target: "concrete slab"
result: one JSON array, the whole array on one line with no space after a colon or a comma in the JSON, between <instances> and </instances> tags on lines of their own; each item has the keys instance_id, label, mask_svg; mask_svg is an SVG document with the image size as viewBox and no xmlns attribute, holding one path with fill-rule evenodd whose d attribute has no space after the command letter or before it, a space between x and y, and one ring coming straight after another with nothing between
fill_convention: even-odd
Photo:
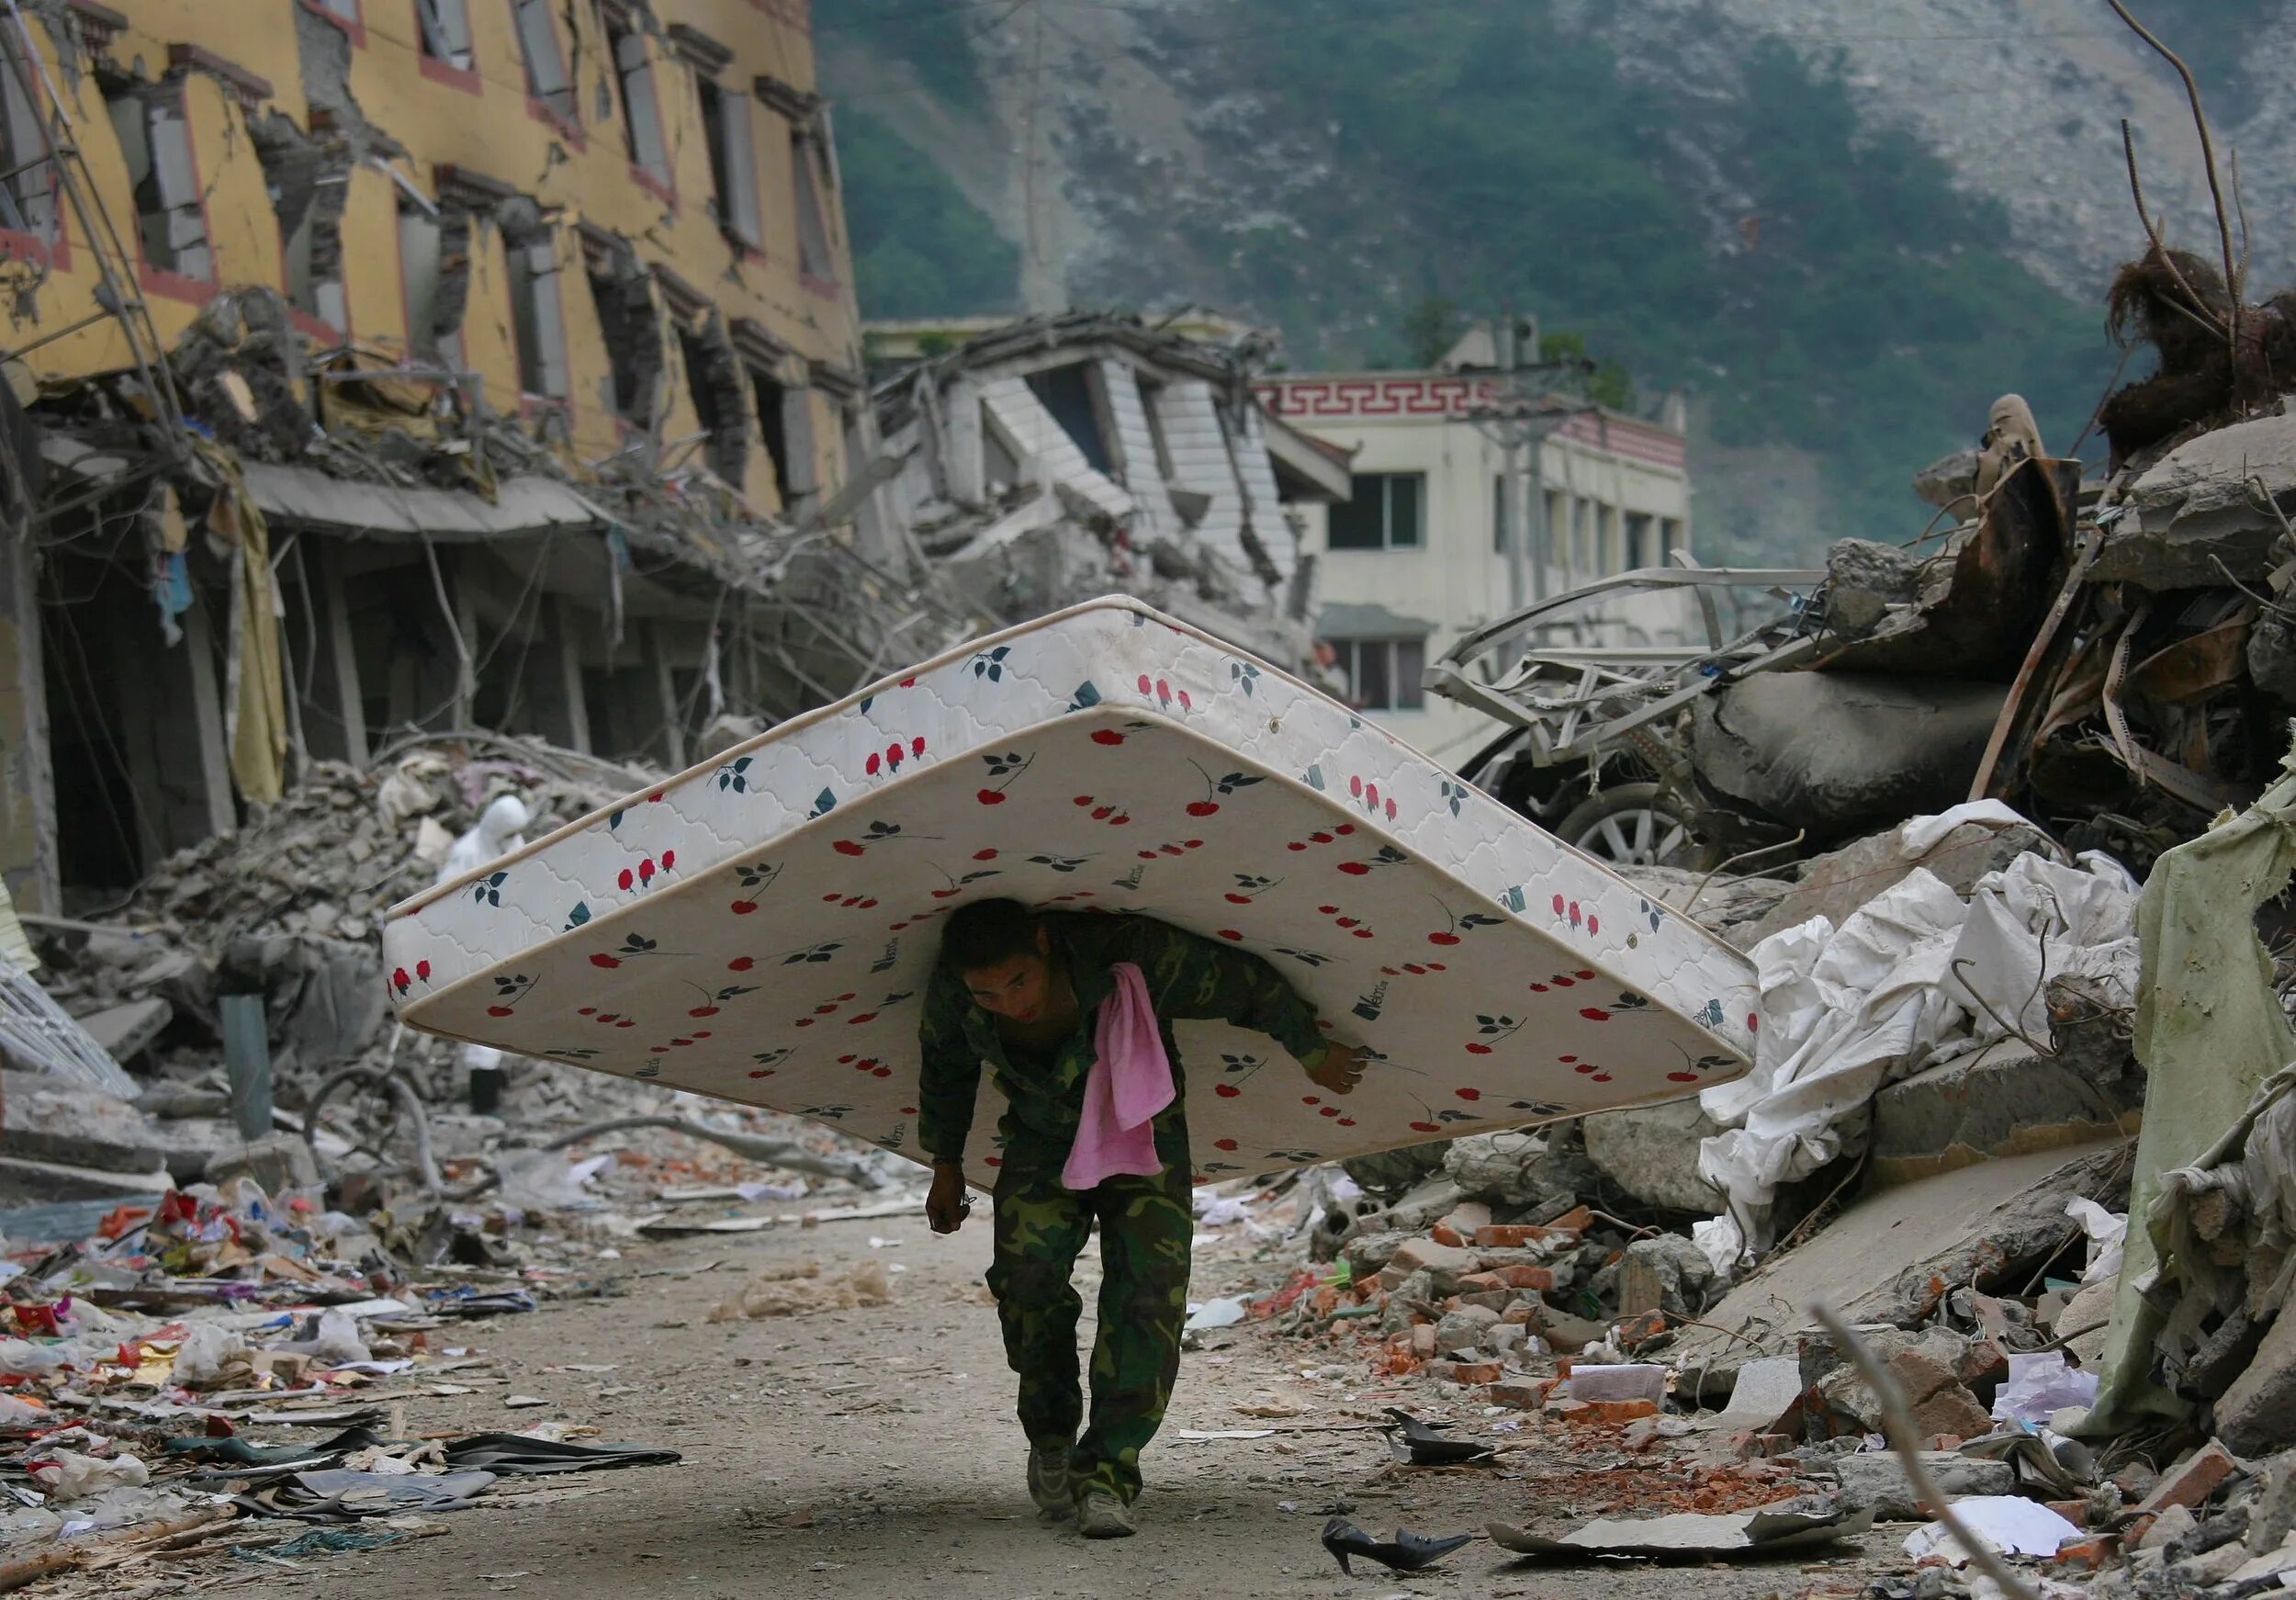
<instances>
[{"instance_id":1,"label":"concrete slab","mask_svg":"<svg viewBox=\"0 0 2296 1600\"><path fill-rule=\"evenodd\" d=\"M174 1008L167 999L155 996L107 1008L78 1019L85 1031L116 1061L126 1062L147 1048L174 1019Z\"/></svg>"},{"instance_id":2,"label":"concrete slab","mask_svg":"<svg viewBox=\"0 0 2296 1600\"><path fill-rule=\"evenodd\" d=\"M2120 1080L2101 1087L2080 1066L2063 1056L2045 1056L2011 1039L1923 1071L1882 1090L1874 1099L1870 1184L1885 1188L2020 1155L2073 1148L2118 1135L2133 1137L2141 1124L2143 1108L2117 1100Z\"/></svg>"},{"instance_id":3,"label":"concrete slab","mask_svg":"<svg viewBox=\"0 0 2296 1600\"><path fill-rule=\"evenodd\" d=\"M1736 1336L1693 1327L1665 1354L1683 1374L1677 1391L1713 1401L1728 1390L1740 1366L1750 1359L1794 1353L1801 1332L1816 1327L1807 1305L1823 1297L1852 1324L1910 1324L1932 1309L1942 1295L1973 1281L1985 1290L2031 1267L2078 1231L2064 1212L2065 1200L2077 1193L2116 1202L2125 1193L2133 1149L2116 1139L2072 1152L2044 1152L1982 1164L1866 1196L1810 1238L1764 1264L1700 1319Z\"/></svg>"},{"instance_id":4,"label":"concrete slab","mask_svg":"<svg viewBox=\"0 0 2296 1600\"><path fill-rule=\"evenodd\" d=\"M9 1156L107 1171L146 1173L163 1165L165 1141L141 1111L127 1101L45 1075L0 1070L0 1152Z\"/></svg>"}]
</instances>

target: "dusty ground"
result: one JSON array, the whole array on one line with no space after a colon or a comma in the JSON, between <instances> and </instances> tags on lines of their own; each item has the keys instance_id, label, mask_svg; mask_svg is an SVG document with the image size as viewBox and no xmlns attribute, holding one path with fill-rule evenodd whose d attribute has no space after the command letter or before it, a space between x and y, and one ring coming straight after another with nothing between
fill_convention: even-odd
<instances>
[{"instance_id":1,"label":"dusty ground","mask_svg":"<svg viewBox=\"0 0 2296 1600\"><path fill-rule=\"evenodd\" d=\"M1033 1519L992 1309L974 1299L989 1248L985 1208L955 1240L935 1239L918 1220L863 1222L637 1247L617 1264L625 1293L478 1325L460 1338L501 1360L502 1380L468 1395L411 1400L408 1431L521 1427L547 1417L598 1425L607 1439L668 1445L686 1453L682 1466L510 1482L437 1537L378 1551L298 1561L296 1571L211 1561L160 1592L394 1600L508 1593L540 1596L857 1597L1243 1596L1557 1596L1742 1597L1853 1593L1889 1562L1779 1558L1759 1566L1558 1570L1514 1561L1480 1540L1425 1574L1342 1577L1317 1540L1329 1509L1344 1508L1367 1529L1452 1533L1534 1514L1522 1478L1560 1465L1556 1456L1527 1451L1517 1467L1432 1473L1390 1467L1377 1432L1294 1432L1262 1440L1178 1441L1176 1430L1349 1425L1395 1399L1440 1415L1430 1387L1368 1388L1365 1362L1338 1349L1239 1329L1211 1336L1225 1346L1187 1355L1165 1436L1150 1454L1139 1538L1097 1545ZM872 1256L903 1265L891 1308L726 1324L706 1324L707 1310L760 1267L812 1255L830 1272ZM1195 1294L1279 1283L1285 1265L1227 1239L1200 1256ZM1255 1422L1233 1408L1274 1393L1304 1409L1289 1422ZM548 1410L504 1410L512 1392L547 1398ZM568 1364L613 1367L611 1372L550 1371ZM1897 1535L1875 1534L1871 1549L1895 1549ZM872 1253L872 1233L898 1245Z\"/></svg>"}]
</instances>

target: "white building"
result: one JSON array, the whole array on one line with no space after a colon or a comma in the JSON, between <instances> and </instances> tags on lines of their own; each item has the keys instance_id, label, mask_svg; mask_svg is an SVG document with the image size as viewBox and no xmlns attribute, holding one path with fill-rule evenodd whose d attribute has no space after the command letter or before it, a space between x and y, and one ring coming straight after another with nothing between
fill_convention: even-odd
<instances>
[{"instance_id":1,"label":"white building","mask_svg":"<svg viewBox=\"0 0 2296 1600\"><path fill-rule=\"evenodd\" d=\"M1429 756L1455 765L1496 731L1484 715L1421 691L1423 669L1462 636L1535 599L1636 568L1672 565L1690 549L1689 496L1679 402L1669 402L1662 422L1643 420L1556 396L1538 401L1536 483L1544 501L1547 558L1543 588L1525 554L1518 562L1509 549L1505 448L1477 419L1490 417L1508 392L1500 374L1457 366L1435 371L1275 375L1255 385L1269 413L1351 455L1352 499L1328 507L1308 506L1303 550L1321 552L1319 639L1328 644L1357 704ZM1654 597L1608 612L1604 643L1660 643L1678 637L1683 619L1680 599Z\"/></svg>"}]
</instances>

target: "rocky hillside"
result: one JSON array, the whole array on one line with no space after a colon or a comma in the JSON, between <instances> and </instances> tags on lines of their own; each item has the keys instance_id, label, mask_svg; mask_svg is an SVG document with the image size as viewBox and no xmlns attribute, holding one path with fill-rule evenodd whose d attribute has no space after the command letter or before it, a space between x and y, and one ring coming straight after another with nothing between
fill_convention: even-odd
<instances>
[{"instance_id":1,"label":"rocky hillside","mask_svg":"<svg viewBox=\"0 0 2296 1600\"><path fill-rule=\"evenodd\" d=\"M1840 533L1909 537L1923 517L1904 484L1913 468L1973 438L1995 393L2021 389L2060 447L2079 431L2118 359L2101 331L2101 285L2142 241L2121 159L2120 118L2135 126L2148 195L2177 242L2214 245L2197 145L2176 77L2097 0L913 0L817 14L868 311L878 316L1098 303L1152 307L1197 300L1278 325L1293 366L1404 362L1447 317L1513 304L1625 365L1645 396L1678 385L1693 394L1701 549L1709 561L1803 554ZM2255 240L2255 283L2276 287L2289 276L2296 179L2272 158L2296 141L2296 101L2267 92L2296 64L2296 0L2139 0L2138 9L2199 73Z\"/></svg>"}]
</instances>

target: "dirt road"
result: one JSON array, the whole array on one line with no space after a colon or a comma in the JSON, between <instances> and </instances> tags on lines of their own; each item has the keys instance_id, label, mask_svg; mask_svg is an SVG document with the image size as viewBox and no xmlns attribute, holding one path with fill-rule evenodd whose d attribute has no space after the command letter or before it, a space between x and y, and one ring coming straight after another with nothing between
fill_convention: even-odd
<instances>
[{"instance_id":1,"label":"dirt road","mask_svg":"<svg viewBox=\"0 0 2296 1600\"><path fill-rule=\"evenodd\" d=\"M1149 1455L1139 1538L1097 1545L1034 1520L992 1308L976 1299L989 1237L981 1211L955 1240L935 1239L919 1221L861 1223L635 1248L618 1264L625 1293L486 1324L467 1335L501 1370L470 1395L411 1401L409 1431L526 1426L547 1417L600 1426L605 1438L675 1447L683 1466L505 1483L438 1538L277 1569L236 1563L234 1593L251 1596L418 1600L494 1594L577 1598L654 1594L705 1600L1095 1596L1510 1595L1699 1597L1854 1593L1881 1562L1790 1560L1735 1568L1556 1570L1514 1561L1480 1540L1425 1574L1342 1577L1317 1538L1335 1507L1370 1529L1451 1533L1533 1514L1525 1479L1560 1462L1527 1449L1499 1469L1430 1473L1392 1466L1378 1432L1282 1432L1270 1438L1181 1441L1179 1429L1306 1428L1358 1423L1396 1400L1440 1415L1431 1385L1373 1389L1361 1357L1246 1328L1223 1332L1187 1359L1165 1433ZM830 1272L872 1256L902 1266L890 1308L714 1325L705 1313L760 1267L812 1255ZM1232 1235L1200 1254L1196 1295L1279 1283L1287 1267ZM1234 1408L1273 1399L1301 1409L1296 1418L1255 1421ZM191 1585L141 1593L211 1593L219 1575L211 1563ZM547 1399L548 1409L505 1410L511 1393ZM1463 1406L1451 1414L1482 1427L1493 1422Z\"/></svg>"}]
</instances>

